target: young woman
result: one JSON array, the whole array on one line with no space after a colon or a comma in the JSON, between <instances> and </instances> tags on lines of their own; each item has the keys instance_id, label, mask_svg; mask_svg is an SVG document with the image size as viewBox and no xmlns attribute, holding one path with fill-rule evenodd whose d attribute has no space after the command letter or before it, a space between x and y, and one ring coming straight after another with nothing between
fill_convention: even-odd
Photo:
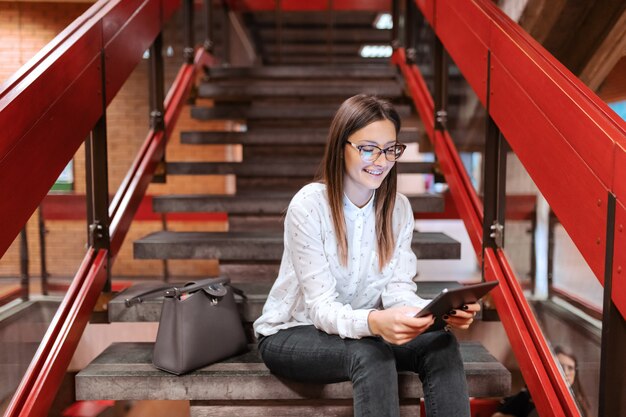
<instances>
[{"instance_id":1,"label":"young woman","mask_svg":"<svg viewBox=\"0 0 626 417\"><path fill-rule=\"evenodd\" d=\"M345 101L338 110L331 125L323 166L323 182L306 185L292 199L285 218L285 248L278 277L269 295L261 316L254 324L261 355L268 368L277 375L302 382L327 383L351 380L353 385L355 416L399 416L397 371L417 371L423 383L427 416L469 417L469 405L465 376L457 342L453 334L444 330L425 332L434 322L433 316L413 317L428 301L416 296L416 284L411 280L416 274L416 257L411 248L414 225L413 213L408 198L396 192L397 174L395 163L406 147L396 141L400 126L399 116L388 102L369 95L357 95ZM468 328L480 306L470 304L443 317L449 327Z\"/></svg>"}]
</instances>

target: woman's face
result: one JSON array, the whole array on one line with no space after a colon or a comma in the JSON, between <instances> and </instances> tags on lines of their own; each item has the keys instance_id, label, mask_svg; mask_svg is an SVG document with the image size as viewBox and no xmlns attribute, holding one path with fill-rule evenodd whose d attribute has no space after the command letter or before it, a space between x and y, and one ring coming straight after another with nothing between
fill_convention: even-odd
<instances>
[{"instance_id":1,"label":"woman's face","mask_svg":"<svg viewBox=\"0 0 626 417\"><path fill-rule=\"evenodd\" d=\"M570 386L573 385L576 375L576 363L573 358L562 353L558 353L556 356L558 361L560 364L564 372L566 381Z\"/></svg>"},{"instance_id":2,"label":"woman's face","mask_svg":"<svg viewBox=\"0 0 626 417\"><path fill-rule=\"evenodd\" d=\"M379 187L395 163L388 161L382 152L375 161L369 162L363 161L358 150L348 142L344 148L345 171L344 182L344 192L353 203L360 207L367 203L375 190ZM349 136L348 141L357 146L364 145L373 145L385 149L396 143L396 133L394 124L388 120L379 120L368 125Z\"/></svg>"}]
</instances>

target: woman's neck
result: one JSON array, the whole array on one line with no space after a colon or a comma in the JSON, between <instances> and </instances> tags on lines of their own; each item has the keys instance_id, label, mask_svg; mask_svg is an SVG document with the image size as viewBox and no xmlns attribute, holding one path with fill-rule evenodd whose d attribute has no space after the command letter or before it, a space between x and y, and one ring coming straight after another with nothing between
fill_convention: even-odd
<instances>
[{"instance_id":1,"label":"woman's neck","mask_svg":"<svg viewBox=\"0 0 626 417\"><path fill-rule=\"evenodd\" d=\"M350 190L348 188L344 189L344 193L349 200L356 206L360 208L364 207L370 200L374 194L374 190Z\"/></svg>"}]
</instances>

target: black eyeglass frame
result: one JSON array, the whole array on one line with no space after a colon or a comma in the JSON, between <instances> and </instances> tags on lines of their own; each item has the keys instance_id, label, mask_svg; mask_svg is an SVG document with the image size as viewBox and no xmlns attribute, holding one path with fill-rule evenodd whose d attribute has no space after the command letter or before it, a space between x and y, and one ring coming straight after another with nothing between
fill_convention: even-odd
<instances>
[{"instance_id":1,"label":"black eyeglass frame","mask_svg":"<svg viewBox=\"0 0 626 417\"><path fill-rule=\"evenodd\" d=\"M358 145L348 141L345 143L349 144L358 151L361 158L364 162L372 162L377 161L381 154L385 154L385 159L390 162L396 162L403 154L407 146L404 144L397 142L395 144L383 149L375 145ZM363 147L369 147L374 148L378 151L371 150L373 151L375 156L372 160L367 160L363 158ZM389 159L388 151L394 148L400 147L401 149L400 153L396 157L396 151L390 155L396 159Z\"/></svg>"}]
</instances>

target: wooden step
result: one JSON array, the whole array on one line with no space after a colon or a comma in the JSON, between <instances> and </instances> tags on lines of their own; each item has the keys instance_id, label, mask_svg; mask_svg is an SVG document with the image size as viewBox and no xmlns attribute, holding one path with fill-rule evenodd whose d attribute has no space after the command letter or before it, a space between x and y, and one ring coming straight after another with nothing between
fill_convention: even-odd
<instances>
[{"instance_id":1,"label":"wooden step","mask_svg":"<svg viewBox=\"0 0 626 417\"><path fill-rule=\"evenodd\" d=\"M266 193L246 193L231 195L166 195L153 197L153 211L162 213L173 212L226 212L230 215L280 215L285 212L294 194L290 192L275 192ZM407 195L415 213L430 212L442 212L444 208L443 197L439 195L430 193Z\"/></svg>"},{"instance_id":2,"label":"wooden step","mask_svg":"<svg viewBox=\"0 0 626 417\"><path fill-rule=\"evenodd\" d=\"M243 132L188 131L181 133L181 143L186 144L230 144L253 145L305 145L310 144L325 145L328 138L328 128L316 128L312 129L302 128L297 130L271 129ZM417 142L419 138L419 134L415 129L409 130L401 130L397 140L404 143L410 143Z\"/></svg>"},{"instance_id":3,"label":"wooden step","mask_svg":"<svg viewBox=\"0 0 626 417\"><path fill-rule=\"evenodd\" d=\"M164 282L144 282L121 292L108 303L108 318L110 322L154 322L159 321L162 303L162 298L148 300L130 307L126 307L125 300L135 294L154 288L162 287ZM273 282L249 282L232 284L245 292L246 299L236 296L240 314L244 323L252 323L260 316L268 294ZM417 294L424 299L432 299L445 288L451 289L460 286L460 283L452 281L427 281L418 283ZM177 283L169 283L174 287ZM183 280L180 285L186 284Z\"/></svg>"},{"instance_id":4,"label":"wooden step","mask_svg":"<svg viewBox=\"0 0 626 417\"><path fill-rule=\"evenodd\" d=\"M361 65L366 64L373 65L377 65L383 68L392 65L389 58L364 58L359 55L353 56L334 55L330 57L318 55L282 55L279 60L278 56L265 56L264 61L265 65L289 65L298 66L321 65L325 64L330 65Z\"/></svg>"},{"instance_id":5,"label":"wooden step","mask_svg":"<svg viewBox=\"0 0 626 417\"><path fill-rule=\"evenodd\" d=\"M403 86L394 81L377 82L333 81L326 81L322 83L295 81L272 81L235 82L225 81L201 84L198 89L198 96L204 98L211 98L221 100L249 100L256 97L301 97L305 98L320 97L330 97L347 98L360 93L373 94L384 98L397 99L403 97Z\"/></svg>"},{"instance_id":6,"label":"wooden step","mask_svg":"<svg viewBox=\"0 0 626 417\"><path fill-rule=\"evenodd\" d=\"M277 66L269 67L265 66L249 67L210 67L205 72L207 79L213 80L253 78L256 79L342 79L395 79L398 75L398 70L393 66L386 67L362 65L357 65L351 66L347 65L345 66L309 66L305 67L297 66Z\"/></svg>"},{"instance_id":7,"label":"wooden step","mask_svg":"<svg viewBox=\"0 0 626 417\"><path fill-rule=\"evenodd\" d=\"M181 232L164 231L153 233L134 242L134 255L136 259L219 259L221 263L239 263L243 262L272 263L280 262L283 252L283 243L284 237L282 231L272 232ZM446 235L442 233L415 232L413 236L412 248L419 259L460 259L460 243Z\"/></svg>"},{"instance_id":8,"label":"wooden step","mask_svg":"<svg viewBox=\"0 0 626 417\"><path fill-rule=\"evenodd\" d=\"M266 103L253 103L248 105L221 104L215 107L195 106L191 108L191 114L192 118L200 120L229 119L243 119L247 120L268 119L324 119L330 121L341 103L331 104L284 103L273 103L269 105ZM407 105L396 105L395 108L401 117L408 117L411 113L411 106Z\"/></svg>"},{"instance_id":9,"label":"wooden step","mask_svg":"<svg viewBox=\"0 0 626 417\"><path fill-rule=\"evenodd\" d=\"M369 28L336 28L331 32L333 44L350 43L377 43L375 44L388 43L391 41L391 30L378 30L371 27ZM329 41L329 36L326 30L313 30L306 28L289 28L280 30L280 38L284 44L301 42L304 43L325 43ZM260 28L259 33L264 45L275 43L279 39L278 32L275 28Z\"/></svg>"},{"instance_id":10,"label":"wooden step","mask_svg":"<svg viewBox=\"0 0 626 417\"><path fill-rule=\"evenodd\" d=\"M319 158L314 161L307 157L295 158L287 162L272 160L271 158L266 162L261 161L243 162L167 162L167 175L235 175L247 177L299 177L312 178L318 174L320 167L321 160ZM433 164L430 162L398 162L398 173L431 173Z\"/></svg>"},{"instance_id":11,"label":"wooden step","mask_svg":"<svg viewBox=\"0 0 626 417\"><path fill-rule=\"evenodd\" d=\"M153 343L114 343L75 376L77 400L179 400L212 401L321 400L352 399L352 383L316 384L298 383L279 378L270 373L261 360L254 344L249 352L209 366L182 376L173 375L156 369L151 363ZM478 342L461 342L461 349L470 397L500 397L508 394L510 389L510 373ZM399 393L401 399L418 399L424 396L418 375L402 372L399 376Z\"/></svg>"}]
</instances>

